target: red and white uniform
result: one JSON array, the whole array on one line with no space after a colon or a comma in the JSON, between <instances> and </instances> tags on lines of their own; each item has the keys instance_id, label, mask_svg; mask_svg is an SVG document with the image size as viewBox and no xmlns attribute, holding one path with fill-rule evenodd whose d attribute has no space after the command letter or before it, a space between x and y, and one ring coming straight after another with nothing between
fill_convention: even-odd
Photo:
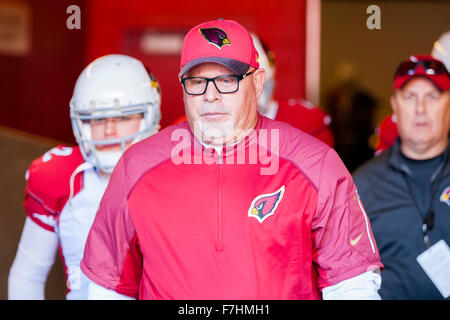
<instances>
[{"instance_id":1,"label":"red and white uniform","mask_svg":"<svg viewBox=\"0 0 450 320\"><path fill-rule=\"evenodd\" d=\"M271 120L261 116L254 132L237 144L223 149L220 156L214 149L208 150L195 139L186 123L168 127L159 133L130 147L116 166L89 235L81 267L84 273L98 285L125 295L142 299L320 299L322 289L382 266L370 226L350 175L334 150L318 140L285 123ZM260 156L257 162L251 162L250 156L255 147L264 154L278 155L278 169L270 174L260 174L269 166ZM265 132L278 132L281 140L264 143L259 137ZM179 133L189 136L180 146ZM185 156L193 161L179 164ZM279 142L278 151L271 142Z\"/></svg>"},{"instance_id":2,"label":"red and white uniform","mask_svg":"<svg viewBox=\"0 0 450 320\"><path fill-rule=\"evenodd\" d=\"M270 110L273 108L276 114L266 114L264 115L272 119L288 123L296 128L300 129L322 141L331 147L334 147L334 136L329 126L332 120L330 116L324 111L307 100L299 99L290 99L286 101L271 101L271 104L277 104L269 107L268 113L274 112Z\"/></svg>"},{"instance_id":3,"label":"red and white uniform","mask_svg":"<svg viewBox=\"0 0 450 320\"><path fill-rule=\"evenodd\" d=\"M68 288L67 299L86 299L87 290L87 279L81 272L79 267L88 233L92 224L101 198L107 185L108 180L104 178L92 168L86 170L78 171L84 160L78 147L71 147L59 146L52 149L39 158L33 161L27 172L27 182L24 205L28 217L37 224L46 230L56 233L58 237L60 253L65 266ZM74 183L71 188L71 178Z\"/></svg>"}]
</instances>

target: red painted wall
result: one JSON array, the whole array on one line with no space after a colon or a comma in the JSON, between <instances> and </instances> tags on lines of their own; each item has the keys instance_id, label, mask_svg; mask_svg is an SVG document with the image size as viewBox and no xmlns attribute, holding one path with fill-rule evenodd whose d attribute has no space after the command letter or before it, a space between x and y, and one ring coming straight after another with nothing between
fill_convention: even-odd
<instances>
[{"instance_id":1,"label":"red painted wall","mask_svg":"<svg viewBox=\"0 0 450 320\"><path fill-rule=\"evenodd\" d=\"M13 0L28 3L31 8L31 36L32 50L28 56L23 57L0 55L0 94L2 98L0 124L32 133L73 143L74 141L69 115L69 103L75 82L82 69L93 59L105 54L114 53L132 54L148 63L161 84L163 97L162 109L163 115L162 123L163 127L169 124L184 113L181 90L177 79L179 56L163 57L150 57L140 52L130 35L151 28L161 31L177 31L185 33L193 26L204 21L220 18L236 20L262 37L272 48L276 55L278 65L276 97L281 99L304 97L305 89L304 81L305 59L305 0L247 0L230 0L218 2L207 0L188 1L184 0L159 1L149 0L130 0L126 1L108 0L56 0L52 1L32 0ZM81 7L81 30L68 30L66 26L68 15L65 10L73 3Z\"/></svg>"},{"instance_id":2,"label":"red painted wall","mask_svg":"<svg viewBox=\"0 0 450 320\"><path fill-rule=\"evenodd\" d=\"M17 2L27 3L31 10L31 50L28 56L16 56L0 54L0 84L1 108L0 124L6 126L68 142L75 142L71 127L69 115L69 102L72 94L73 86L85 62L84 51L86 29L82 27L86 12L81 11L81 18L82 26L81 30L69 30L66 26L66 21L69 16L66 12L68 6L74 4L84 7L85 0L65 0L51 1L29 0L18 0Z\"/></svg>"},{"instance_id":3,"label":"red painted wall","mask_svg":"<svg viewBox=\"0 0 450 320\"><path fill-rule=\"evenodd\" d=\"M285 99L305 96L305 1L295 0L287 0L283 1L269 0L264 1L256 0L245 1L241 0L230 0L218 2L205 0L199 1L174 0L170 1L126 1L96 0L86 3L89 7L87 43L87 61L109 53L120 53L129 54L144 61L148 65L160 82L162 90L162 127L166 126L184 113L181 89L177 79L177 75L179 68L179 56L153 57L140 52L135 39L130 40L129 34L151 28L159 31L180 32L186 33L193 26L205 21L220 18L236 20L263 38L276 54L278 68L276 77L277 81L277 86L275 94L277 98Z\"/></svg>"}]
</instances>

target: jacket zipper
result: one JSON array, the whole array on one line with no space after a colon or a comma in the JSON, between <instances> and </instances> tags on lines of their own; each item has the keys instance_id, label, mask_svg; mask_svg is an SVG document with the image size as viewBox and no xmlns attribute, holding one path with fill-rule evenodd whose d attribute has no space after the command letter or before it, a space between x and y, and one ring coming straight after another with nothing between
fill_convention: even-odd
<instances>
[{"instance_id":1,"label":"jacket zipper","mask_svg":"<svg viewBox=\"0 0 450 320\"><path fill-rule=\"evenodd\" d=\"M218 228L217 232L216 251L220 252L224 250L223 244L222 233L222 208L223 186L223 181L222 183L223 175L223 150L219 155L219 191L218 198L219 196L218 203Z\"/></svg>"}]
</instances>

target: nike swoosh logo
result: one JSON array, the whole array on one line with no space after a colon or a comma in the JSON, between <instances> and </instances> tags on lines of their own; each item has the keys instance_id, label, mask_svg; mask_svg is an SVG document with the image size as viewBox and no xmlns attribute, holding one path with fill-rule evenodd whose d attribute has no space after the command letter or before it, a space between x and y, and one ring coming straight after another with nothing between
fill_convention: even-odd
<instances>
[{"instance_id":1,"label":"nike swoosh logo","mask_svg":"<svg viewBox=\"0 0 450 320\"><path fill-rule=\"evenodd\" d=\"M350 242L352 246L356 245L360 240L364 233L364 230L359 236L353 239L350 239Z\"/></svg>"}]
</instances>

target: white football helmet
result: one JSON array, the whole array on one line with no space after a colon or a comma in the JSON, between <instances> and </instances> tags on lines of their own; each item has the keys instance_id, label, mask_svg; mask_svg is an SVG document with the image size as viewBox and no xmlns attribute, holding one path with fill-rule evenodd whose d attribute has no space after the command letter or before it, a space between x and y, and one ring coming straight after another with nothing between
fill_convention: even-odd
<instances>
[{"instance_id":1,"label":"white football helmet","mask_svg":"<svg viewBox=\"0 0 450 320\"><path fill-rule=\"evenodd\" d=\"M265 69L266 73L266 78L264 83L263 90L258 102L260 111L263 115L268 108L268 106L272 99L275 86L275 56L273 52L266 46L262 42L253 32L251 34L256 51L257 50L259 57L259 62L260 68Z\"/></svg>"},{"instance_id":2,"label":"white football helmet","mask_svg":"<svg viewBox=\"0 0 450 320\"><path fill-rule=\"evenodd\" d=\"M446 31L448 32L443 33L438 40L434 42L433 48L431 53L433 57L443 62L448 70L450 71L450 31Z\"/></svg>"},{"instance_id":3,"label":"white football helmet","mask_svg":"<svg viewBox=\"0 0 450 320\"><path fill-rule=\"evenodd\" d=\"M95 167L107 173L111 173L120 157L125 150L125 144L130 140L135 143L155 133L159 130L161 96L158 82L139 60L125 55L110 54L99 58L90 63L82 72L76 82L72 98L70 102L70 116L75 137L79 145L84 159ZM92 141L91 127L88 120L132 115L134 114L142 114L143 118L138 132L129 136L117 139ZM95 146L110 144L118 144L121 143L121 151L97 151Z\"/></svg>"}]
</instances>

